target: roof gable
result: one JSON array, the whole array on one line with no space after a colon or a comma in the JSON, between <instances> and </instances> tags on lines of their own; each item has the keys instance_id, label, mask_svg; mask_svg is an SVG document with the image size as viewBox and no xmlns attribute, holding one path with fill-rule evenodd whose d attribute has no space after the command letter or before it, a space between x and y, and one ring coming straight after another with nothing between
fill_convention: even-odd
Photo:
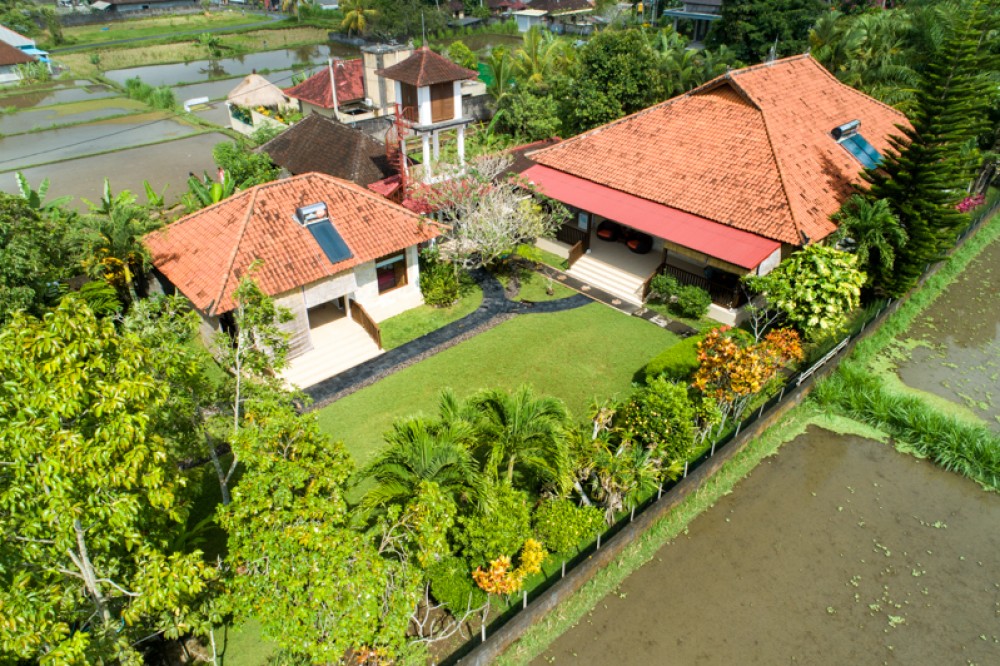
<instances>
[{"instance_id":1,"label":"roof gable","mask_svg":"<svg viewBox=\"0 0 1000 666\"><path fill-rule=\"evenodd\" d=\"M333 77L336 82L338 106L365 99L365 93L363 75L363 63L361 58L349 60L340 60L334 61L334 73ZM323 68L315 74L296 86L285 89L285 94L289 97L298 99L324 109L332 109L334 105L332 96L331 77L329 68Z\"/></svg>"},{"instance_id":2,"label":"roof gable","mask_svg":"<svg viewBox=\"0 0 1000 666\"><path fill-rule=\"evenodd\" d=\"M0 41L0 66L6 66L24 64L34 62L36 58L5 42Z\"/></svg>"},{"instance_id":3,"label":"roof gable","mask_svg":"<svg viewBox=\"0 0 1000 666\"><path fill-rule=\"evenodd\" d=\"M406 59L387 68L381 69L375 72L381 76L417 87L423 87L441 83L467 80L478 78L478 72L464 68L436 53L425 46L416 50Z\"/></svg>"},{"instance_id":4,"label":"roof gable","mask_svg":"<svg viewBox=\"0 0 1000 666\"><path fill-rule=\"evenodd\" d=\"M258 149L268 154L274 163L286 169L292 174L319 172L347 180L365 186L394 174L395 170L388 163L385 147L361 131L347 126L333 119L315 113L308 116Z\"/></svg>"},{"instance_id":5,"label":"roof gable","mask_svg":"<svg viewBox=\"0 0 1000 666\"><path fill-rule=\"evenodd\" d=\"M861 132L883 154L888 148L888 137L897 131L895 125L908 122L901 113L839 82L810 56L798 56L728 73L693 91L530 155L540 164L775 240L795 245L824 238L836 228L829 219L860 180L861 165L829 136L832 128L854 119L861 119Z\"/></svg>"},{"instance_id":6,"label":"roof gable","mask_svg":"<svg viewBox=\"0 0 1000 666\"><path fill-rule=\"evenodd\" d=\"M150 251L152 263L200 310L213 316L235 308L232 296L240 281L258 260L262 263L253 275L263 291L269 295L277 295L342 272L360 264L433 238L438 232L416 214L354 184L322 174L312 173L254 187L191 215L147 236L144 240ZM333 265L310 232L294 218L296 208L319 202L326 204L330 219L353 255Z\"/></svg>"}]
</instances>

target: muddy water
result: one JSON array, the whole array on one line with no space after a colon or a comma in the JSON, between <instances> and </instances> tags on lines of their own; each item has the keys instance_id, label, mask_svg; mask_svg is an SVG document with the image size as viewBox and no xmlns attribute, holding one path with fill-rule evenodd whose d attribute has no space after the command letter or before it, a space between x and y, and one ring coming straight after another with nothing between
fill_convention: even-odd
<instances>
[{"instance_id":1,"label":"muddy water","mask_svg":"<svg viewBox=\"0 0 1000 666\"><path fill-rule=\"evenodd\" d=\"M37 164L68 159L99 152L109 151L189 135L196 131L193 127L167 118L165 113L155 112L102 121L60 129L0 138L0 170L12 169L27 164Z\"/></svg>"},{"instance_id":2,"label":"muddy water","mask_svg":"<svg viewBox=\"0 0 1000 666\"><path fill-rule=\"evenodd\" d=\"M227 77L244 76L255 70L285 70L300 64L325 62L328 57L359 57L359 49L344 45L334 44L311 46L254 53L232 58L147 66L108 71L104 74L111 80L123 85L127 79L137 76L151 86L174 85Z\"/></svg>"},{"instance_id":3,"label":"muddy water","mask_svg":"<svg viewBox=\"0 0 1000 666\"><path fill-rule=\"evenodd\" d=\"M688 532L663 549L556 642L534 663L630 666L661 664L999 664L1000 656L1000 496L985 493L969 481L875 442L812 428L759 467L728 496L692 523Z\"/></svg>"},{"instance_id":4,"label":"muddy water","mask_svg":"<svg viewBox=\"0 0 1000 666\"><path fill-rule=\"evenodd\" d=\"M65 107L52 107L0 116L0 134L8 135L43 129L58 124L78 123L118 115L137 112L136 105L122 99L120 104L110 100L107 104L102 104L97 108L87 108L76 112Z\"/></svg>"},{"instance_id":5,"label":"muddy water","mask_svg":"<svg viewBox=\"0 0 1000 666\"><path fill-rule=\"evenodd\" d=\"M200 174L204 171L213 173L215 168L211 149L216 143L231 140L223 134L203 134L154 145L123 150L115 153L64 161L24 170L24 174L30 183L36 186L46 177L51 181L50 198L68 195L76 198L72 205L79 209L86 208L81 196L95 202L101 198L104 177L109 177L114 193L127 188L138 195L140 201L145 201L143 180L148 180L158 192L165 192L168 203L176 202L187 189L186 180L190 171ZM0 173L0 191L16 194L17 190L13 172Z\"/></svg>"},{"instance_id":6,"label":"muddy water","mask_svg":"<svg viewBox=\"0 0 1000 666\"><path fill-rule=\"evenodd\" d=\"M989 245L915 323L907 335L923 345L912 350L910 358L899 365L898 374L907 385L936 394L970 408L991 424L994 430L1000 430L1000 315L996 300L1000 287L1000 240Z\"/></svg>"},{"instance_id":7,"label":"muddy water","mask_svg":"<svg viewBox=\"0 0 1000 666\"><path fill-rule=\"evenodd\" d=\"M54 87L7 95L0 97L0 107L12 106L23 109L111 97L117 94L105 85L92 85L85 81L78 81L74 87Z\"/></svg>"}]
</instances>

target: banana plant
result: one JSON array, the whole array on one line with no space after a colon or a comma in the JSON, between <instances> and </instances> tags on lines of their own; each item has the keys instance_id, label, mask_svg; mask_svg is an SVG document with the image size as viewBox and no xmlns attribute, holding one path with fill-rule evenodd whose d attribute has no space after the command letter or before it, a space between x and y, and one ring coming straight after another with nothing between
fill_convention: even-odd
<instances>
[{"instance_id":1,"label":"banana plant","mask_svg":"<svg viewBox=\"0 0 1000 666\"><path fill-rule=\"evenodd\" d=\"M32 188L25 177L22 172L16 172L15 177L20 195L32 209L41 212L50 212L61 208L69 202L73 198L70 196L64 196L46 202L45 198L49 189L50 183L48 178L43 179L37 190Z\"/></svg>"},{"instance_id":2,"label":"banana plant","mask_svg":"<svg viewBox=\"0 0 1000 666\"><path fill-rule=\"evenodd\" d=\"M190 213L222 201L232 195L236 190L235 181L227 171L223 171L221 181L216 182L212 180L206 171L203 179L191 174L188 180L188 193L183 197L184 205Z\"/></svg>"}]
</instances>

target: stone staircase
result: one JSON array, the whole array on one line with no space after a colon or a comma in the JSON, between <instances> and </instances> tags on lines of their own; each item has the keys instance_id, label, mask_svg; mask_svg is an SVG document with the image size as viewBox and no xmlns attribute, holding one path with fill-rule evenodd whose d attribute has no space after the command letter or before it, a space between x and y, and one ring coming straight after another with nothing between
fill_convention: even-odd
<instances>
[{"instance_id":1,"label":"stone staircase","mask_svg":"<svg viewBox=\"0 0 1000 666\"><path fill-rule=\"evenodd\" d=\"M574 263L567 273L571 276L591 286L606 292L627 302L637 305L642 305L641 291L645 278L621 270L607 263L595 259L588 255L584 255Z\"/></svg>"},{"instance_id":2,"label":"stone staircase","mask_svg":"<svg viewBox=\"0 0 1000 666\"><path fill-rule=\"evenodd\" d=\"M304 389L377 356L383 353L363 328L348 317L342 317L334 321L311 329L310 334L313 344L313 349L291 360L281 376L287 383Z\"/></svg>"}]
</instances>

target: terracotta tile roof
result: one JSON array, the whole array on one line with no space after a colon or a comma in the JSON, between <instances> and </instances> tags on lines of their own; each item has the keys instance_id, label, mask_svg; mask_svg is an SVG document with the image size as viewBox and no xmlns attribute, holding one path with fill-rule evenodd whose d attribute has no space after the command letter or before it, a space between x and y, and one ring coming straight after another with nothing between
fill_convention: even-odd
<instances>
[{"instance_id":1,"label":"terracotta tile roof","mask_svg":"<svg viewBox=\"0 0 1000 666\"><path fill-rule=\"evenodd\" d=\"M584 11L593 9L595 5L589 0L532 0L527 6L530 9L534 9L546 11L551 15L557 15L562 13Z\"/></svg>"},{"instance_id":2,"label":"terracotta tile roof","mask_svg":"<svg viewBox=\"0 0 1000 666\"><path fill-rule=\"evenodd\" d=\"M802 245L804 233L812 242L823 238L836 229L829 219L859 180L863 166L829 136L833 128L858 118L862 135L882 154L889 150L888 136L899 133L895 125L908 123L903 114L841 83L807 54L731 72L688 93L529 155L539 163L618 190L791 245Z\"/></svg>"},{"instance_id":3,"label":"terracotta tile roof","mask_svg":"<svg viewBox=\"0 0 1000 666\"><path fill-rule=\"evenodd\" d=\"M479 72L464 68L436 53L425 46L417 50L406 59L387 68L376 70L376 73L386 78L409 84L418 87L422 87L440 83L475 79L479 76Z\"/></svg>"},{"instance_id":4,"label":"terracotta tile roof","mask_svg":"<svg viewBox=\"0 0 1000 666\"><path fill-rule=\"evenodd\" d=\"M253 262L260 259L263 263L254 274L260 286L268 295L276 295L336 274L360 264L438 236L437 228L412 212L356 185L327 175L312 173L253 187L144 237L154 265L200 310L213 316L233 309L232 293ZM309 231L294 218L295 208L319 202L326 203L331 221L353 254L350 258L332 265Z\"/></svg>"},{"instance_id":5,"label":"terracotta tile roof","mask_svg":"<svg viewBox=\"0 0 1000 666\"><path fill-rule=\"evenodd\" d=\"M3 41L0 41L0 66L6 66L24 64L34 62L35 58Z\"/></svg>"},{"instance_id":6,"label":"terracotta tile roof","mask_svg":"<svg viewBox=\"0 0 1000 666\"><path fill-rule=\"evenodd\" d=\"M385 147L359 130L347 126L331 118L313 113L262 146L258 150L267 153L274 163L286 169L293 175L312 172L324 173L365 186L393 175L395 171L388 162Z\"/></svg>"},{"instance_id":7,"label":"terracotta tile roof","mask_svg":"<svg viewBox=\"0 0 1000 666\"><path fill-rule=\"evenodd\" d=\"M337 87L337 105L341 105L365 99L365 94L363 76L363 61L359 59L334 61L334 77ZM324 68L298 85L283 90L287 96L304 101L321 108L333 109L333 101L329 68Z\"/></svg>"},{"instance_id":8,"label":"terracotta tile roof","mask_svg":"<svg viewBox=\"0 0 1000 666\"><path fill-rule=\"evenodd\" d=\"M514 147L508 149L507 152L512 159L511 164L504 174L513 175L523 174L522 173L535 164L534 160L527 156L527 154L537 150L557 144L562 140L557 137L553 137Z\"/></svg>"}]
</instances>

